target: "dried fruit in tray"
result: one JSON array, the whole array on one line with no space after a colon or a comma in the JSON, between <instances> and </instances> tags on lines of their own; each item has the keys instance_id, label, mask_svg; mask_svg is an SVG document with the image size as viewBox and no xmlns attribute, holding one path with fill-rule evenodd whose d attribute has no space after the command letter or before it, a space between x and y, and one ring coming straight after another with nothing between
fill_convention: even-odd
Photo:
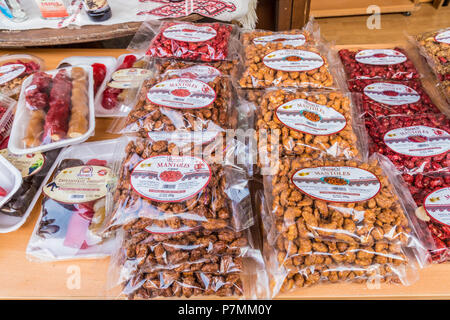
<instances>
[{"instance_id":1,"label":"dried fruit in tray","mask_svg":"<svg viewBox=\"0 0 450 320\"><path fill-rule=\"evenodd\" d=\"M335 91L330 91L306 93L301 91L284 89L280 89L266 92L260 103L260 113L257 127L259 131L264 130L269 134L279 135L279 140L266 139L260 136L259 147L262 152L272 153L274 148L278 148L278 155L300 155L310 157L314 157L325 154L334 157L358 158L363 156L362 147L365 143L358 140L358 136L362 137L361 133L364 129L362 121L358 122L353 118L351 100L348 95Z\"/></svg>"},{"instance_id":2,"label":"dried fruit in tray","mask_svg":"<svg viewBox=\"0 0 450 320\"><path fill-rule=\"evenodd\" d=\"M348 80L349 91L362 93L356 99L360 108L360 114L364 116L367 115L375 117L393 115L413 115L419 113L440 113L439 109L433 102L419 81L394 81L378 79L361 79L357 80Z\"/></svg>"},{"instance_id":3,"label":"dried fruit in tray","mask_svg":"<svg viewBox=\"0 0 450 320\"><path fill-rule=\"evenodd\" d=\"M430 231L436 247L431 253L433 261L438 262L444 262L450 260L450 222L449 218L450 210L450 172L440 172L438 173L427 173L423 174L419 173L414 175L404 174L403 178L408 185L410 191L417 205L416 216L421 220L427 223L428 228Z\"/></svg>"},{"instance_id":4,"label":"dried fruit in tray","mask_svg":"<svg viewBox=\"0 0 450 320\"><path fill-rule=\"evenodd\" d=\"M234 28L231 24L215 23L204 23L172 22L162 22L155 36L151 41L145 53L151 57L168 58L174 58L186 60L203 61L225 60L230 59L231 53L230 47L232 44L232 40ZM145 28L145 24L144 26L140 28Z\"/></svg>"},{"instance_id":5,"label":"dried fruit in tray","mask_svg":"<svg viewBox=\"0 0 450 320\"><path fill-rule=\"evenodd\" d=\"M438 171L448 171L450 166L450 120L443 114L418 114L414 116L391 116L366 119L366 126L369 136L372 141L370 148L370 152L377 152L388 157L398 170L404 173L416 173Z\"/></svg>"},{"instance_id":6,"label":"dried fruit in tray","mask_svg":"<svg viewBox=\"0 0 450 320\"><path fill-rule=\"evenodd\" d=\"M393 49L381 49L353 50L343 49L338 52L346 73L349 80L356 79L371 79L378 78L394 80L405 80L416 79L421 77L413 63L407 55L404 49L397 47Z\"/></svg>"},{"instance_id":7,"label":"dried fruit in tray","mask_svg":"<svg viewBox=\"0 0 450 320\"><path fill-rule=\"evenodd\" d=\"M0 94L2 94L17 100L19 95L22 83L26 77L45 68L42 60L32 55L20 54L16 55L5 55L0 58Z\"/></svg>"},{"instance_id":8,"label":"dried fruit in tray","mask_svg":"<svg viewBox=\"0 0 450 320\"><path fill-rule=\"evenodd\" d=\"M243 88L291 87L312 88L336 88L335 82L330 70L327 58L321 54L317 48L310 46L284 46L280 43L269 43L264 46L258 45L250 45L245 48L245 53L244 70L238 83Z\"/></svg>"}]
</instances>

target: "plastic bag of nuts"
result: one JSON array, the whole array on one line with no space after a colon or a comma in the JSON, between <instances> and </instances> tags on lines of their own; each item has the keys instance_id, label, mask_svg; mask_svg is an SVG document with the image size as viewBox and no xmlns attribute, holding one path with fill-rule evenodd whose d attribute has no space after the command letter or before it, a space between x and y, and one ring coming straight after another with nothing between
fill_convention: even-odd
<instances>
[{"instance_id":1,"label":"plastic bag of nuts","mask_svg":"<svg viewBox=\"0 0 450 320\"><path fill-rule=\"evenodd\" d=\"M403 173L416 173L438 171L449 171L450 163L450 120L443 114L419 114L412 116L390 116L374 118L367 118L365 121L367 130L372 142L370 145L370 152L376 152L385 156Z\"/></svg>"},{"instance_id":2,"label":"plastic bag of nuts","mask_svg":"<svg viewBox=\"0 0 450 320\"><path fill-rule=\"evenodd\" d=\"M371 79L378 78L396 80L405 80L416 79L420 77L420 75L413 63L407 55L404 49L396 47L392 49L381 49L355 50L343 49L338 52L347 75L348 79Z\"/></svg>"},{"instance_id":3,"label":"plastic bag of nuts","mask_svg":"<svg viewBox=\"0 0 450 320\"><path fill-rule=\"evenodd\" d=\"M232 106L233 90L230 78L213 75L201 75L196 78L183 76L176 73L168 72L160 77L146 80L142 85L137 102L126 118L119 118L112 123L109 131L115 133L133 133L137 132L146 137L148 132L157 131L222 131L236 127L237 121L237 111Z\"/></svg>"},{"instance_id":4,"label":"plastic bag of nuts","mask_svg":"<svg viewBox=\"0 0 450 320\"><path fill-rule=\"evenodd\" d=\"M428 32L419 35L415 37L416 44L419 48L420 52L424 55L430 65L434 69L435 74L439 76L441 81L444 80L445 75L450 75L450 26L449 28L441 29L436 31Z\"/></svg>"},{"instance_id":5,"label":"plastic bag of nuts","mask_svg":"<svg viewBox=\"0 0 450 320\"><path fill-rule=\"evenodd\" d=\"M155 67L159 74L172 75L174 74L185 77L198 78L205 78L203 79L213 78L217 76L236 76L238 65L238 60L226 61L220 61L200 63L197 62L183 61L171 59L155 59ZM209 81L201 80L207 82Z\"/></svg>"},{"instance_id":6,"label":"plastic bag of nuts","mask_svg":"<svg viewBox=\"0 0 450 320\"><path fill-rule=\"evenodd\" d=\"M419 81L394 81L378 79L361 79L357 80L348 80L348 89L353 92L357 92L362 94L355 97L357 101L356 105L359 107L358 113L363 116L367 115L376 117L392 115L413 115L419 113L442 113L437 106L436 106ZM432 95L436 96L436 92Z\"/></svg>"},{"instance_id":7,"label":"plastic bag of nuts","mask_svg":"<svg viewBox=\"0 0 450 320\"><path fill-rule=\"evenodd\" d=\"M237 39L237 28L231 24L219 23L195 23L183 21L161 21L155 22L147 21L143 23L130 44L128 48L132 50L137 50L151 57L158 58L172 58L186 60L207 62L221 60L232 60L237 57L239 43Z\"/></svg>"},{"instance_id":8,"label":"plastic bag of nuts","mask_svg":"<svg viewBox=\"0 0 450 320\"><path fill-rule=\"evenodd\" d=\"M366 141L363 121L353 116L352 105L350 95L335 91L311 92L307 93L291 89L268 90L261 99L257 124L258 130L266 130L268 135L273 132L279 137L279 141L274 141L267 139L259 139L259 148L270 154L278 145L280 155L300 155L310 157L315 157L326 154L333 157L358 158L365 158L368 153L363 151Z\"/></svg>"},{"instance_id":9,"label":"plastic bag of nuts","mask_svg":"<svg viewBox=\"0 0 450 320\"><path fill-rule=\"evenodd\" d=\"M245 55L243 71L238 83L240 87L245 88L289 87L314 88L337 88L334 78L330 70L328 58L322 54L316 47L310 46L298 46L284 45L278 42L269 42L264 45L249 45L244 48ZM325 48L321 48L323 52L326 52Z\"/></svg>"},{"instance_id":10,"label":"plastic bag of nuts","mask_svg":"<svg viewBox=\"0 0 450 320\"><path fill-rule=\"evenodd\" d=\"M438 262L450 261L450 222L448 218L450 211L450 172L440 172L438 173L427 173L423 174L419 173L413 175L403 174L403 178L406 182L417 206L415 213L418 218L426 223L430 231L436 248L430 251L433 261Z\"/></svg>"}]
</instances>

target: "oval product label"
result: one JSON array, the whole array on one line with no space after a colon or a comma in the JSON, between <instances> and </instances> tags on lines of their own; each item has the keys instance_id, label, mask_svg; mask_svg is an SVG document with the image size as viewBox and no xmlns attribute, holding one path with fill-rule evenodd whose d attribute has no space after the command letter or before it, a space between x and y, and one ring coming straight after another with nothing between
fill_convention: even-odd
<instances>
[{"instance_id":1,"label":"oval product label","mask_svg":"<svg viewBox=\"0 0 450 320\"><path fill-rule=\"evenodd\" d=\"M268 43L277 42L283 44L281 45L301 46L305 44L306 43L306 39L305 35L301 34L277 34L275 35L270 35L258 37L253 39L253 43L256 45L265 45Z\"/></svg>"},{"instance_id":2,"label":"oval product label","mask_svg":"<svg viewBox=\"0 0 450 320\"><path fill-rule=\"evenodd\" d=\"M379 82L367 85L363 91L366 96L377 102L393 106L396 105L410 104L418 102L420 99L420 95L413 89L407 86L400 84L396 84Z\"/></svg>"},{"instance_id":3,"label":"oval product label","mask_svg":"<svg viewBox=\"0 0 450 320\"><path fill-rule=\"evenodd\" d=\"M220 71L213 67L205 65L197 65L181 69L172 69L165 71L165 75L169 76L173 76L175 75L184 78L198 79L204 82L209 82L222 75Z\"/></svg>"},{"instance_id":4,"label":"oval product label","mask_svg":"<svg viewBox=\"0 0 450 320\"><path fill-rule=\"evenodd\" d=\"M131 174L131 185L136 192L142 196L148 199L159 202L179 202L187 200L193 197L203 190L208 184L211 178L211 170L208 164L203 160L199 158L191 156L170 156L165 155L161 156L153 156L142 161L136 165Z\"/></svg>"},{"instance_id":5,"label":"oval product label","mask_svg":"<svg viewBox=\"0 0 450 320\"><path fill-rule=\"evenodd\" d=\"M449 30L442 32L436 35L434 39L438 42L448 44L450 44L450 30Z\"/></svg>"},{"instance_id":6,"label":"oval product label","mask_svg":"<svg viewBox=\"0 0 450 320\"><path fill-rule=\"evenodd\" d=\"M1 85L10 81L16 78L22 74L26 69L26 67L22 64L8 64L10 65L6 65L0 66L0 85Z\"/></svg>"},{"instance_id":7,"label":"oval product label","mask_svg":"<svg viewBox=\"0 0 450 320\"><path fill-rule=\"evenodd\" d=\"M153 141L168 141L169 143L173 143L179 146L181 145L185 145L189 143L201 144L205 144L213 141L221 132L205 131L191 131L187 132L175 131L171 132L155 131L151 131L147 133L149 138Z\"/></svg>"},{"instance_id":8,"label":"oval product label","mask_svg":"<svg viewBox=\"0 0 450 320\"><path fill-rule=\"evenodd\" d=\"M9 152L7 148L0 150L0 154L5 158L15 167L20 171L23 178L31 176L39 172L43 168L45 161L43 154L39 152L35 153L32 153L24 155L16 155Z\"/></svg>"},{"instance_id":9,"label":"oval product label","mask_svg":"<svg viewBox=\"0 0 450 320\"><path fill-rule=\"evenodd\" d=\"M332 135L344 129L346 125L346 120L343 115L332 108L324 105L320 105L304 99L294 99L276 108L276 116L280 122L291 129L314 135Z\"/></svg>"},{"instance_id":10,"label":"oval product label","mask_svg":"<svg viewBox=\"0 0 450 320\"><path fill-rule=\"evenodd\" d=\"M263 58L263 63L268 67L277 70L291 72L301 72L308 71L319 68L324 64L323 58L318 54L314 52L302 50L290 49L284 49L282 50L278 50L270 53Z\"/></svg>"},{"instance_id":11,"label":"oval product label","mask_svg":"<svg viewBox=\"0 0 450 320\"><path fill-rule=\"evenodd\" d=\"M89 202L103 198L107 194L109 186L108 182L111 178L111 171L109 168L101 166L92 166L86 165L67 168L58 173L54 180L46 185L43 189L44 194L49 197L58 202L74 204Z\"/></svg>"},{"instance_id":12,"label":"oval product label","mask_svg":"<svg viewBox=\"0 0 450 320\"><path fill-rule=\"evenodd\" d=\"M450 187L446 187L434 191L427 196L424 201L424 207L428 215L436 221L440 223L445 225L450 226Z\"/></svg>"},{"instance_id":13,"label":"oval product label","mask_svg":"<svg viewBox=\"0 0 450 320\"><path fill-rule=\"evenodd\" d=\"M206 107L211 105L216 100L216 93L209 85L199 80L187 78L177 78L160 82L152 87L147 94L147 98L151 103L165 107L181 109L193 109Z\"/></svg>"},{"instance_id":14,"label":"oval product label","mask_svg":"<svg viewBox=\"0 0 450 320\"><path fill-rule=\"evenodd\" d=\"M396 152L404 155L420 157L434 156L450 151L450 134L443 130L425 126L409 126L411 127L399 128L388 131L384 136L384 141L389 148Z\"/></svg>"},{"instance_id":15,"label":"oval product label","mask_svg":"<svg viewBox=\"0 0 450 320\"><path fill-rule=\"evenodd\" d=\"M402 53L398 51L390 49L375 49L371 50L363 50L358 52L355 57L356 61L360 63L372 65L389 65L398 64L406 61L407 57Z\"/></svg>"},{"instance_id":16,"label":"oval product label","mask_svg":"<svg viewBox=\"0 0 450 320\"><path fill-rule=\"evenodd\" d=\"M190 24L177 24L166 28L163 32L163 36L167 38L179 41L194 42L200 42L209 40L216 37L217 33L215 29L211 27L207 26L198 26Z\"/></svg>"},{"instance_id":17,"label":"oval product label","mask_svg":"<svg viewBox=\"0 0 450 320\"><path fill-rule=\"evenodd\" d=\"M152 73L150 70L137 68L131 68L127 69L122 69L115 71L112 75L112 80L108 84L109 87L121 89L126 89L135 88L139 87L141 82L152 75Z\"/></svg>"},{"instance_id":18,"label":"oval product label","mask_svg":"<svg viewBox=\"0 0 450 320\"><path fill-rule=\"evenodd\" d=\"M354 167L349 167L344 166L340 167L324 167L306 168L298 170L292 177L293 184L302 192L314 198L326 201L345 203L366 201L377 195L381 188L380 180L372 173L366 170Z\"/></svg>"}]
</instances>

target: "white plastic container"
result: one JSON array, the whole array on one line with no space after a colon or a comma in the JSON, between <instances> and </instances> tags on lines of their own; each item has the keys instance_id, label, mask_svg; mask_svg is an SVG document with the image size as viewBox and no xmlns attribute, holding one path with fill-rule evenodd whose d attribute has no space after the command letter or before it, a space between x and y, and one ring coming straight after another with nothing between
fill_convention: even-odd
<instances>
[{"instance_id":1,"label":"white plastic container","mask_svg":"<svg viewBox=\"0 0 450 320\"><path fill-rule=\"evenodd\" d=\"M4 113L0 118L0 144L4 141L3 140L9 137L11 130L14 117L14 110L16 106L16 101L8 97L1 94L0 95L0 105L7 109ZM0 149L2 148L1 145L0 145Z\"/></svg>"},{"instance_id":2,"label":"white plastic container","mask_svg":"<svg viewBox=\"0 0 450 320\"><path fill-rule=\"evenodd\" d=\"M32 82L32 77L28 77L23 83L21 92L16 111L9 141L8 146L9 151L15 154L21 155L31 153L48 151L70 145L78 144L85 141L94 134L95 124L95 113L93 87L93 76L92 67L83 65L81 67L88 73L88 80L89 122L89 126L87 132L79 137L66 139L37 146L38 147L25 148L23 143L26 127L29 122L31 111L26 105L25 96L25 88ZM55 76L60 69L47 71L45 73ZM70 73L71 67L67 67L68 70Z\"/></svg>"},{"instance_id":3,"label":"white plastic container","mask_svg":"<svg viewBox=\"0 0 450 320\"><path fill-rule=\"evenodd\" d=\"M20 172L8 161L4 157L0 156L0 187L4 189L7 193L6 196L0 196L0 207L8 201L14 194L18 190L22 183L22 177ZM0 228L2 227L0 219Z\"/></svg>"}]
</instances>

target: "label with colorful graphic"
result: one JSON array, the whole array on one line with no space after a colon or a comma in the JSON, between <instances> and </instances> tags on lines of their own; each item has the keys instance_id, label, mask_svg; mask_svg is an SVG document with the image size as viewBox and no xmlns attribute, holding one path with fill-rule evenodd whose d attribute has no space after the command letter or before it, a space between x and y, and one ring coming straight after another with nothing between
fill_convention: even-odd
<instances>
[{"instance_id":1,"label":"label with colorful graphic","mask_svg":"<svg viewBox=\"0 0 450 320\"><path fill-rule=\"evenodd\" d=\"M7 159L10 163L20 171L23 178L31 176L37 173L41 170L45 163L45 159L42 153L36 152L38 153L32 153L24 155L18 155L10 153L7 148L0 150L0 155Z\"/></svg>"},{"instance_id":2,"label":"label with colorful graphic","mask_svg":"<svg viewBox=\"0 0 450 320\"><path fill-rule=\"evenodd\" d=\"M92 166L86 165L84 166L80 166L67 168L58 173L54 180L46 185L43 189L44 194L54 200L59 202L72 204L89 202L100 199L106 195L108 191L108 182L111 178L111 171L109 168L101 166Z\"/></svg>"},{"instance_id":3,"label":"label with colorful graphic","mask_svg":"<svg viewBox=\"0 0 450 320\"><path fill-rule=\"evenodd\" d=\"M384 141L389 148L398 153L410 156L423 157L438 155L450 151L450 134L443 130L426 126L409 126L411 127L400 128L391 130L384 135Z\"/></svg>"},{"instance_id":4,"label":"label with colorful graphic","mask_svg":"<svg viewBox=\"0 0 450 320\"><path fill-rule=\"evenodd\" d=\"M220 71L213 67L205 65L197 65L181 69L171 69L165 72L165 75L172 76L176 75L185 78L197 79L204 82L208 82L212 81L217 77L222 75Z\"/></svg>"},{"instance_id":5,"label":"label with colorful graphic","mask_svg":"<svg viewBox=\"0 0 450 320\"><path fill-rule=\"evenodd\" d=\"M16 78L22 74L26 69L25 65L21 64L8 64L10 65L6 65L0 66L0 85L1 85L10 81Z\"/></svg>"},{"instance_id":6,"label":"label with colorful graphic","mask_svg":"<svg viewBox=\"0 0 450 320\"><path fill-rule=\"evenodd\" d=\"M346 125L346 120L343 115L332 108L324 105L320 105L310 101L302 99L296 99L279 106L276 110L276 116L281 123L290 128L295 130L314 135L332 135L344 129Z\"/></svg>"},{"instance_id":7,"label":"label with colorful graphic","mask_svg":"<svg viewBox=\"0 0 450 320\"><path fill-rule=\"evenodd\" d=\"M200 42L209 40L215 37L218 34L214 28L207 26L200 26L189 24L177 24L166 28L163 32L163 36L167 38L179 41L194 42Z\"/></svg>"},{"instance_id":8,"label":"label with colorful graphic","mask_svg":"<svg viewBox=\"0 0 450 320\"><path fill-rule=\"evenodd\" d=\"M428 215L436 221L445 225L450 226L450 187L445 187L447 188L442 188L434 191L427 196L424 201L424 207Z\"/></svg>"},{"instance_id":9,"label":"label with colorful graphic","mask_svg":"<svg viewBox=\"0 0 450 320\"><path fill-rule=\"evenodd\" d=\"M446 31L440 33L435 36L435 40L438 42L448 44L450 44L450 30L446 30Z\"/></svg>"},{"instance_id":10,"label":"label with colorful graphic","mask_svg":"<svg viewBox=\"0 0 450 320\"><path fill-rule=\"evenodd\" d=\"M149 70L137 68L130 68L126 69L122 69L115 71L112 75L112 80L108 84L109 87L121 89L137 88L143 80L151 76L152 72Z\"/></svg>"},{"instance_id":11,"label":"label with colorful graphic","mask_svg":"<svg viewBox=\"0 0 450 320\"><path fill-rule=\"evenodd\" d=\"M406 61L407 57L402 53L398 51L390 49L373 49L369 50L363 50L358 52L355 57L356 61L360 63L372 65L390 65L402 63Z\"/></svg>"},{"instance_id":12,"label":"label with colorful graphic","mask_svg":"<svg viewBox=\"0 0 450 320\"><path fill-rule=\"evenodd\" d=\"M38 6L41 12L42 17L45 18L61 18L68 17L69 15L67 11L63 1L61 0L36 0Z\"/></svg>"},{"instance_id":13,"label":"label with colorful graphic","mask_svg":"<svg viewBox=\"0 0 450 320\"><path fill-rule=\"evenodd\" d=\"M284 49L282 50L278 50L270 53L263 58L263 63L268 67L277 70L291 72L301 72L313 70L321 67L324 63L323 58L318 54L314 52L302 50L292 49Z\"/></svg>"},{"instance_id":14,"label":"label with colorful graphic","mask_svg":"<svg viewBox=\"0 0 450 320\"><path fill-rule=\"evenodd\" d=\"M413 89L407 86L400 84L396 84L379 82L367 85L363 90L364 94L373 100L377 102L389 105L399 105L417 103L420 99L420 95Z\"/></svg>"},{"instance_id":15,"label":"label with colorful graphic","mask_svg":"<svg viewBox=\"0 0 450 320\"><path fill-rule=\"evenodd\" d=\"M301 34L278 34L274 35L270 35L258 37L253 39L253 43L256 45L261 45L265 46L267 43L276 42L283 44L281 45L301 46L305 44L306 40L306 39L305 35Z\"/></svg>"},{"instance_id":16,"label":"label with colorful graphic","mask_svg":"<svg viewBox=\"0 0 450 320\"><path fill-rule=\"evenodd\" d=\"M354 202L366 201L374 197L380 191L381 185L379 179L372 173L366 170L354 167L349 167L345 166L339 167L333 167L323 166L325 167L306 168L298 170L292 177L293 184L301 191L314 198L326 201L347 203Z\"/></svg>"},{"instance_id":17,"label":"label with colorful graphic","mask_svg":"<svg viewBox=\"0 0 450 320\"><path fill-rule=\"evenodd\" d=\"M209 85L199 80L188 78L177 78L160 82L150 89L147 94L147 98L151 103L166 107L181 109L193 109L206 107L211 105L216 100L216 93Z\"/></svg>"},{"instance_id":18,"label":"label with colorful graphic","mask_svg":"<svg viewBox=\"0 0 450 320\"><path fill-rule=\"evenodd\" d=\"M211 176L211 170L208 164L203 160L199 158L191 156L165 156L154 156L146 159L137 164L133 170L131 176L131 184L134 190L142 196L151 200L161 202L179 202L187 200L193 197L203 190L209 183Z\"/></svg>"}]
</instances>

